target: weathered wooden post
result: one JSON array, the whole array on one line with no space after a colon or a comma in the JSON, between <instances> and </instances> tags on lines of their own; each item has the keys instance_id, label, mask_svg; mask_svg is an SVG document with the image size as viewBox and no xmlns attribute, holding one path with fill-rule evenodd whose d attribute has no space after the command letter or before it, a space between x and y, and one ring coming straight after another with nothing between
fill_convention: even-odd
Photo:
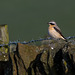
<instances>
[{"instance_id":1,"label":"weathered wooden post","mask_svg":"<svg viewBox=\"0 0 75 75\"><path fill-rule=\"evenodd\" d=\"M4 46L0 46L0 61L7 61L8 59L8 47L9 39L8 32L8 28L7 24L2 24L4 25L0 25L0 45L5 44Z\"/></svg>"}]
</instances>

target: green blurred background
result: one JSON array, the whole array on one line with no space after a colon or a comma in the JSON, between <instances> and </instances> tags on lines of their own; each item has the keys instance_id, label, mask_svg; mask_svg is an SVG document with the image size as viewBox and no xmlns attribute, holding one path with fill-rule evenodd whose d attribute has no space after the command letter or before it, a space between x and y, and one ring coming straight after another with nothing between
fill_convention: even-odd
<instances>
[{"instance_id":1,"label":"green blurred background","mask_svg":"<svg viewBox=\"0 0 75 75\"><path fill-rule=\"evenodd\" d=\"M61 29L64 36L75 36L75 0L1 0L0 3L0 24L8 24L9 32L10 39L11 41L18 40L18 39L24 41L22 40L26 40L28 41L33 39L37 39L44 36L48 34L48 27L47 22L51 21L52 20L56 21L56 22Z\"/></svg>"}]
</instances>

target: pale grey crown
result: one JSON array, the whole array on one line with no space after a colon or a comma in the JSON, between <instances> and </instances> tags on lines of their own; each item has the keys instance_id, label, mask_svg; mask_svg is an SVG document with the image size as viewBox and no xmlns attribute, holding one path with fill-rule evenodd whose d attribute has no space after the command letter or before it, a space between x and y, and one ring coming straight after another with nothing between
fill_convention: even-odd
<instances>
[{"instance_id":1,"label":"pale grey crown","mask_svg":"<svg viewBox=\"0 0 75 75\"><path fill-rule=\"evenodd\" d=\"M52 21L50 21L49 24L54 25L56 25L56 22Z\"/></svg>"}]
</instances>

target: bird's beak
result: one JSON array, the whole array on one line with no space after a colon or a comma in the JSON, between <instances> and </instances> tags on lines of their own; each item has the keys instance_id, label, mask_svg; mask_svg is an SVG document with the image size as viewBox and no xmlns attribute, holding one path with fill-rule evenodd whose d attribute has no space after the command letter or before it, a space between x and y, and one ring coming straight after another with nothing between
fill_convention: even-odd
<instances>
[{"instance_id":1,"label":"bird's beak","mask_svg":"<svg viewBox=\"0 0 75 75\"><path fill-rule=\"evenodd\" d=\"M50 25L49 22L46 24Z\"/></svg>"}]
</instances>

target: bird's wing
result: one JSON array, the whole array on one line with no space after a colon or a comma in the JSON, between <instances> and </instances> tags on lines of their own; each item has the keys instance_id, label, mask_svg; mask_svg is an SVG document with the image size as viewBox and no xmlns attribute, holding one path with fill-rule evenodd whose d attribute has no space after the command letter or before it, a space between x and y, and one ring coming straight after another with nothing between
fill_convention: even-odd
<instances>
[{"instance_id":1,"label":"bird's wing","mask_svg":"<svg viewBox=\"0 0 75 75\"><path fill-rule=\"evenodd\" d=\"M60 30L55 27L53 28L65 39L66 39L62 34Z\"/></svg>"},{"instance_id":2,"label":"bird's wing","mask_svg":"<svg viewBox=\"0 0 75 75\"><path fill-rule=\"evenodd\" d=\"M57 26L57 25L56 23L55 27L60 31L62 30Z\"/></svg>"}]
</instances>

